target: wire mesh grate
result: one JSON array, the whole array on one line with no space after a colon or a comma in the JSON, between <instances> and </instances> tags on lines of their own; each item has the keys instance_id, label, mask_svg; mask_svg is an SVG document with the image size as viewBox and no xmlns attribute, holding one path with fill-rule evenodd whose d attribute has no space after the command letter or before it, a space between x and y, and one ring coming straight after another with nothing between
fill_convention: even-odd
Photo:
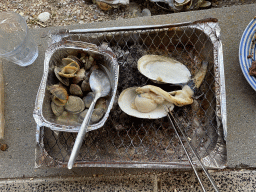
<instances>
[{"instance_id":1,"label":"wire mesh grate","mask_svg":"<svg viewBox=\"0 0 256 192\"><path fill-rule=\"evenodd\" d=\"M140 30L124 30L112 32L68 34L62 37L64 40L81 41L92 43L99 45L106 41L116 55L120 69L118 87L115 102L107 121L102 128L87 133L85 137L76 162L76 166L98 166L121 167L159 167L166 166L178 168L189 166L186 156L167 118L163 118L155 120L141 119L130 116L121 111L117 103L118 96L125 88L136 86L142 86L150 84L158 86L168 91L178 90L181 87L167 84L157 84L141 74L137 69L137 63L138 59L147 54L164 55L175 59L186 65L191 72L192 77L196 74L201 66L202 61L207 60L209 63L206 76L200 88L195 92L194 103L188 106L174 108L174 116L201 158L206 159L205 166L216 167L221 167L225 166L226 160L225 142L224 140L222 118L220 110L222 103L221 98L218 54L223 54L218 52L218 46L220 42L216 37L216 22L200 22L198 23L181 25ZM61 167L67 164L77 133L63 132L53 131L46 127L42 127L40 133L40 141L37 147L36 158L36 167L48 166L53 167Z\"/></svg>"}]
</instances>

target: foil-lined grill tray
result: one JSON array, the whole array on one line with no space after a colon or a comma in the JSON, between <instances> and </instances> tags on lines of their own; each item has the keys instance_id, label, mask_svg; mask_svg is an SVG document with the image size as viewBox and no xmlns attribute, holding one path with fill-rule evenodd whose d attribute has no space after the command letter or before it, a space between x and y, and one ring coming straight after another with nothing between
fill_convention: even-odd
<instances>
[{"instance_id":1,"label":"foil-lined grill tray","mask_svg":"<svg viewBox=\"0 0 256 192\"><path fill-rule=\"evenodd\" d=\"M122 112L117 103L118 96L124 89L134 86L142 86L154 83L139 73L137 69L137 60L145 54L152 54L168 56L174 58L187 66L192 75L196 74L204 60L209 62L206 76L200 88L195 93L194 104L182 107L175 107L173 113L180 126L186 134L190 142L196 150L205 166L211 168L226 168L226 145L225 140L227 132L226 117L226 99L222 45L220 38L220 29L216 19L207 19L195 22L165 25L121 27L113 28L78 30L71 31L63 30L52 32L49 38L50 45L62 42L82 42L94 44L98 46L106 42L115 55L119 66L119 76L116 94L109 117L102 128L88 132L85 136L81 149L74 166L81 167L121 167L126 168L130 167L145 168L189 168L190 165L174 131L166 117L157 120L141 119L129 116ZM37 126L36 167L66 167L77 133L64 130L58 131L45 126ZM172 90L180 89L180 87L166 84L160 86L165 89ZM197 161L193 158L195 164L198 165Z\"/></svg>"}]
</instances>

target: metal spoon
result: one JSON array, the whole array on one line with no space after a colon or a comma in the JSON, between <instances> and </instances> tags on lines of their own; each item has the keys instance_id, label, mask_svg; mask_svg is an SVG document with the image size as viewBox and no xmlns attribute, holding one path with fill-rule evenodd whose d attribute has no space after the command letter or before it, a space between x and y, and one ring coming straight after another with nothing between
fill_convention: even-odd
<instances>
[{"instance_id":1,"label":"metal spoon","mask_svg":"<svg viewBox=\"0 0 256 192\"><path fill-rule=\"evenodd\" d=\"M87 131L88 125L90 121L93 110L96 102L100 97L104 97L108 95L110 91L111 87L109 79L106 73L105 73L101 70L97 69L99 70L95 70L91 73L89 81L90 86L95 95L95 97L91 104L80 128L74 145L72 151L68 164L68 169L72 169L73 165L81 146L84 136Z\"/></svg>"}]
</instances>

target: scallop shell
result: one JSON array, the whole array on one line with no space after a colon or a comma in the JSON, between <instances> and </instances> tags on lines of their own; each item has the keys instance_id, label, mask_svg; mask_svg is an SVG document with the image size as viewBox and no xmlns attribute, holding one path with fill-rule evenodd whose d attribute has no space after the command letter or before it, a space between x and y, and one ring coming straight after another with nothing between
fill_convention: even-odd
<instances>
[{"instance_id":1,"label":"scallop shell","mask_svg":"<svg viewBox=\"0 0 256 192\"><path fill-rule=\"evenodd\" d=\"M168 114L167 113L164 107L167 106L171 111L174 107L174 105L173 104L166 101L164 101L164 103L157 106L156 109L148 113L142 113L133 108L132 106L136 97L138 94L135 90L139 87L130 87L132 88L125 89L120 95L118 101L119 106L123 112L124 111L127 114L138 118L151 119L156 119L164 117Z\"/></svg>"},{"instance_id":2,"label":"scallop shell","mask_svg":"<svg viewBox=\"0 0 256 192\"><path fill-rule=\"evenodd\" d=\"M191 76L191 74L187 67L183 64L178 61L177 61L172 58L156 55L145 55L138 60L138 70L144 75L150 79L153 80L160 82L168 83L173 84L186 83L190 80Z\"/></svg>"}]
</instances>

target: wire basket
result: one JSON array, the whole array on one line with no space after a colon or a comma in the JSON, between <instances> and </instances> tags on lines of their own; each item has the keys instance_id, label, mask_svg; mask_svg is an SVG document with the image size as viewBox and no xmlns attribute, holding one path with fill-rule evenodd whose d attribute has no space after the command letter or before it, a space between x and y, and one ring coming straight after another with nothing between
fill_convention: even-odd
<instances>
[{"instance_id":1,"label":"wire basket","mask_svg":"<svg viewBox=\"0 0 256 192\"><path fill-rule=\"evenodd\" d=\"M119 78L115 101L113 107L105 124L102 128L87 133L74 166L81 167L121 167L126 168L130 167L145 168L189 168L190 165L174 131L166 117L157 120L141 119L129 116L122 112L117 103L118 96L124 89L134 86L141 86L155 84L137 71L137 62L143 55L150 54L162 55L174 58L187 66L192 75L196 74L204 60L209 62L206 76L200 88L195 92L194 103L188 106L174 108L174 115L180 126L186 134L190 142L196 150L205 166L212 168L224 168L227 163L225 138L227 133L226 118L226 100L222 46L220 38L220 29L216 19L208 19L194 22L168 25L143 26L93 29L81 31L72 31L64 30L52 32L50 38L50 44L62 41L80 41L100 45L106 42L115 54L119 65ZM56 131L46 127L37 127L36 167L66 167L77 133L62 131ZM180 87L166 84L157 84L168 91L180 89ZM193 162L197 165L195 158Z\"/></svg>"}]
</instances>

